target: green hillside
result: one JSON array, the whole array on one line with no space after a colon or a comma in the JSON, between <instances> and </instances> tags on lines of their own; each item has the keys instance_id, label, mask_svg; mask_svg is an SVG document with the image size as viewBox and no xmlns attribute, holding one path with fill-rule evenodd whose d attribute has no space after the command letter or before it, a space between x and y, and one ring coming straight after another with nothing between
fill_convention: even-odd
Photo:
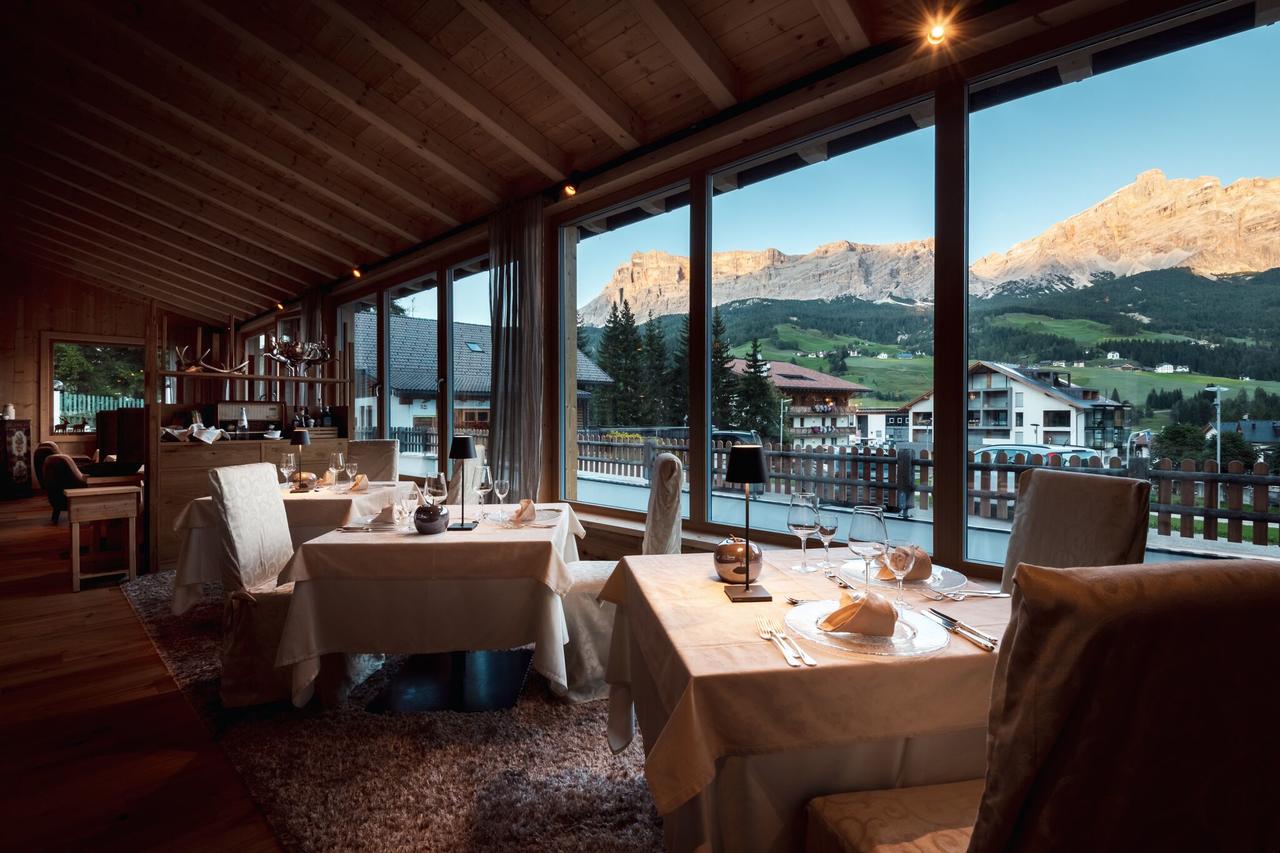
<instances>
[{"instance_id":1,"label":"green hillside","mask_svg":"<svg viewBox=\"0 0 1280 853\"><path fill-rule=\"evenodd\" d=\"M992 325L1044 332L1069 339L1086 348L1096 347L1100 341L1120 337L1112 327L1096 321L1078 318L1066 319L1055 318L1047 315L1022 312L1001 313L991 319ZM1149 340L1167 340L1188 341L1193 340L1185 335L1155 332L1143 328L1122 337Z\"/></svg>"}]
</instances>

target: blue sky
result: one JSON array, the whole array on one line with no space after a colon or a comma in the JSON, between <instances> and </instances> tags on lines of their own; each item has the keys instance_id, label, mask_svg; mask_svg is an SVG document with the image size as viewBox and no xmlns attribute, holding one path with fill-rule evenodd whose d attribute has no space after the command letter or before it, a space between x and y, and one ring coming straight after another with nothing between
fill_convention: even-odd
<instances>
[{"instance_id":1,"label":"blue sky","mask_svg":"<svg viewBox=\"0 0 1280 853\"><path fill-rule=\"evenodd\" d=\"M1172 177L1216 176L1228 183L1241 177L1280 176L1280 25L1272 25L1097 76L974 114L971 120L970 256L974 259L1007 248L1092 205L1152 167ZM904 241L931 236L933 229L933 130L926 129L716 198L713 210L713 250L777 248L787 253L804 253L823 243L842 239L872 243ZM591 300L633 251L654 249L688 254L688 217L686 208L583 241L578 248L579 306Z\"/></svg>"}]
</instances>

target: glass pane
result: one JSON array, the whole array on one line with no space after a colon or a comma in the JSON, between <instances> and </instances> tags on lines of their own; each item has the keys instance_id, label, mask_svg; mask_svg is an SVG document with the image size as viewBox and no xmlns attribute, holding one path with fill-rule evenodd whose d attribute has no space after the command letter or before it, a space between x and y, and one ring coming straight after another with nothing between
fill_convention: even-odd
<instances>
[{"instance_id":1,"label":"glass pane","mask_svg":"<svg viewBox=\"0 0 1280 853\"><path fill-rule=\"evenodd\" d=\"M142 346L55 342L53 346L53 406L51 422L55 432L95 432L97 412L143 406L145 387Z\"/></svg>"},{"instance_id":2,"label":"glass pane","mask_svg":"<svg viewBox=\"0 0 1280 853\"><path fill-rule=\"evenodd\" d=\"M388 437L399 440L401 474L422 476L439 471L440 425L438 416L440 368L438 362L438 293L433 275L391 288L390 294L390 364Z\"/></svg>"},{"instance_id":3,"label":"glass pane","mask_svg":"<svg viewBox=\"0 0 1280 853\"><path fill-rule=\"evenodd\" d=\"M377 438L380 413L377 347L378 295L371 295L365 298L346 303L339 308L338 325L338 342L344 349L349 342L354 348L353 404L354 408L355 438L361 440Z\"/></svg>"},{"instance_id":4,"label":"glass pane","mask_svg":"<svg viewBox=\"0 0 1280 853\"><path fill-rule=\"evenodd\" d=\"M1275 555L1280 526L1277 421L1280 415L1280 263L1275 224L1280 204L1280 113L1257 109L1257 93L1280 87L1280 29L1264 28L1220 39L976 112L971 116L968 442L971 453L968 552L974 561L1004 562L1020 463L1150 479L1153 488L1146 561L1180 559L1195 553Z\"/></svg>"},{"instance_id":5,"label":"glass pane","mask_svg":"<svg viewBox=\"0 0 1280 853\"><path fill-rule=\"evenodd\" d=\"M453 401L453 435L473 435L479 456L486 457L489 434L492 343L489 282L486 261L479 261L454 270L451 294L453 318L452 364Z\"/></svg>"},{"instance_id":6,"label":"glass pane","mask_svg":"<svg viewBox=\"0 0 1280 853\"><path fill-rule=\"evenodd\" d=\"M712 520L733 524L744 521L744 491L723 481L729 450L736 443L764 441L771 472L769 483L753 487L752 525L785 532L791 493L810 490L841 518L840 538L847 532L847 513L857 504L884 506L891 535L932 547L932 514L928 488L932 442L931 390L933 365L933 131L904 118L867 134L881 140L863 147L844 140L805 149L793 159L752 167L714 179L711 372Z\"/></svg>"},{"instance_id":7,"label":"glass pane","mask_svg":"<svg viewBox=\"0 0 1280 853\"><path fill-rule=\"evenodd\" d=\"M576 307L576 354L564 360L565 429L566 434L563 493L569 500L643 511L648 507L650 470L658 453L673 452L687 464L688 447L689 217L687 194L682 189L636 202L634 207L585 225L563 229L565 305ZM688 515L687 482L681 510Z\"/></svg>"}]
</instances>

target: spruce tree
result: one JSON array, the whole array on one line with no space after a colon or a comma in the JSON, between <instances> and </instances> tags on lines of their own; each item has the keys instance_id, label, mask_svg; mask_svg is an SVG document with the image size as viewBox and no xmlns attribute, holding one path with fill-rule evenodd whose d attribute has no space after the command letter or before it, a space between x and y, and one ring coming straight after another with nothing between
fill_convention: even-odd
<instances>
[{"instance_id":1,"label":"spruce tree","mask_svg":"<svg viewBox=\"0 0 1280 853\"><path fill-rule=\"evenodd\" d=\"M654 426L668 423L666 401L665 376L667 369L667 349L665 337L654 317L651 309L643 330L641 363L642 375L641 424L649 426Z\"/></svg>"},{"instance_id":2,"label":"spruce tree","mask_svg":"<svg viewBox=\"0 0 1280 853\"><path fill-rule=\"evenodd\" d=\"M763 438L774 438L777 430L776 418L778 406L778 396L769 375L769 363L762 357L759 339L753 339L746 360L744 372L738 379L737 398L737 424L740 429L757 431Z\"/></svg>"},{"instance_id":3,"label":"spruce tree","mask_svg":"<svg viewBox=\"0 0 1280 853\"><path fill-rule=\"evenodd\" d=\"M615 372L610 372L615 381L614 398L615 426L637 426L641 420L641 399L644 383L643 343L628 301L624 299L618 317L615 329L614 356Z\"/></svg>"},{"instance_id":4,"label":"spruce tree","mask_svg":"<svg viewBox=\"0 0 1280 853\"><path fill-rule=\"evenodd\" d=\"M580 311L576 315L576 345L578 350L589 356L589 342L583 317Z\"/></svg>"},{"instance_id":5,"label":"spruce tree","mask_svg":"<svg viewBox=\"0 0 1280 853\"><path fill-rule=\"evenodd\" d=\"M595 422L604 425L613 425L618 423L617 401L619 397L621 376L619 371L624 371L623 359L619 352L620 342L620 313L615 302L611 307L597 349L597 362L601 368L614 381L603 386L594 393Z\"/></svg>"},{"instance_id":6,"label":"spruce tree","mask_svg":"<svg viewBox=\"0 0 1280 853\"><path fill-rule=\"evenodd\" d=\"M671 356L669 367L665 372L664 393L665 408L667 421L676 425L687 425L687 413L690 407L689 394L689 357L690 327L689 318L686 314L682 319Z\"/></svg>"},{"instance_id":7,"label":"spruce tree","mask_svg":"<svg viewBox=\"0 0 1280 853\"><path fill-rule=\"evenodd\" d=\"M712 426L719 429L734 429L734 410L737 387L737 378L732 369L733 356L727 337L727 328L720 313L717 308L713 314L711 355Z\"/></svg>"}]
</instances>

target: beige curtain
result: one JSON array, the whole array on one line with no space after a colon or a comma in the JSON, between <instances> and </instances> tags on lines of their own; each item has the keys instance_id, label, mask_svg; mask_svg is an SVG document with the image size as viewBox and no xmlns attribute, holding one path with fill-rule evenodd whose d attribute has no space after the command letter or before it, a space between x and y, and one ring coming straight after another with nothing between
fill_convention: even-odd
<instances>
[{"instance_id":1,"label":"beige curtain","mask_svg":"<svg viewBox=\"0 0 1280 853\"><path fill-rule=\"evenodd\" d=\"M542 269L544 236L542 198L537 196L507 206L489 218L491 323L492 327L491 414L488 461L494 478L506 478L511 482L510 500L537 497L540 475L540 453L543 404L542 317Z\"/></svg>"}]
</instances>

